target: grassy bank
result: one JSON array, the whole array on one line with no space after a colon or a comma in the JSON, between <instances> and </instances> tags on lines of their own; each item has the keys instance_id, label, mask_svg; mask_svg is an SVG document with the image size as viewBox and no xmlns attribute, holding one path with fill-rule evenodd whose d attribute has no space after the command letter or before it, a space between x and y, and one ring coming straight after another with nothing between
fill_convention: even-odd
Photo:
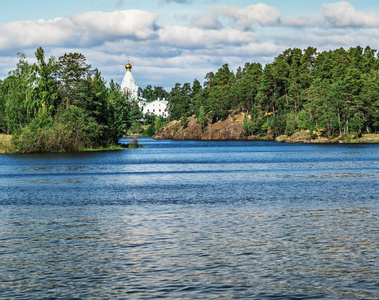
<instances>
[{"instance_id":1,"label":"grassy bank","mask_svg":"<svg viewBox=\"0 0 379 300\"><path fill-rule=\"evenodd\" d=\"M12 143L12 135L0 134L0 153L4 154L5 153L10 153L14 152L14 149Z\"/></svg>"},{"instance_id":2,"label":"grassy bank","mask_svg":"<svg viewBox=\"0 0 379 300\"><path fill-rule=\"evenodd\" d=\"M348 143L379 143L379 134L363 134L361 137L352 139L347 139L343 142Z\"/></svg>"},{"instance_id":3,"label":"grassy bank","mask_svg":"<svg viewBox=\"0 0 379 300\"><path fill-rule=\"evenodd\" d=\"M12 142L12 135L0 134L0 154L11 154L18 153L17 149L14 146ZM79 149L78 151L81 152L90 152L109 151L113 151L122 150L129 147L126 145L116 144L118 145L111 145L107 147L102 147L94 148L84 147ZM50 151L53 152L67 152L63 150L57 150L55 151Z\"/></svg>"},{"instance_id":4,"label":"grassy bank","mask_svg":"<svg viewBox=\"0 0 379 300\"><path fill-rule=\"evenodd\" d=\"M105 147L91 148L85 147L80 149L79 152L91 152L108 151L114 151L123 150L125 147L123 145L119 145L113 145Z\"/></svg>"}]
</instances>

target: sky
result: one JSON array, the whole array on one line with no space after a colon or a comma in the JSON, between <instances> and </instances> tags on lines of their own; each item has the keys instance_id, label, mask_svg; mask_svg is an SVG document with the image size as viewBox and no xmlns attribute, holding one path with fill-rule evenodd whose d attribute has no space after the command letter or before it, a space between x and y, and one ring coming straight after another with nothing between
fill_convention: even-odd
<instances>
[{"instance_id":1,"label":"sky","mask_svg":"<svg viewBox=\"0 0 379 300\"><path fill-rule=\"evenodd\" d=\"M99 70L106 81L113 80L121 84L125 71L124 66L129 59L133 66L132 72L138 85L143 88L148 85L165 87L168 91L177 83L192 83L196 77L202 83L207 72L215 72L226 62L233 71L247 62L269 63L284 50L290 48L305 49L309 46L316 47L320 52L342 47L346 49L358 46L379 49L379 1L375 0L322 1L316 0L269 0L265 1L231 0L42 0L35 1L25 0L0 0L0 79L6 78L9 71L14 69L18 61L17 53L25 53L30 63L34 63L34 53L39 46L44 47L47 58L51 56L59 57L68 52L79 52L85 55L88 63Z\"/></svg>"}]
</instances>

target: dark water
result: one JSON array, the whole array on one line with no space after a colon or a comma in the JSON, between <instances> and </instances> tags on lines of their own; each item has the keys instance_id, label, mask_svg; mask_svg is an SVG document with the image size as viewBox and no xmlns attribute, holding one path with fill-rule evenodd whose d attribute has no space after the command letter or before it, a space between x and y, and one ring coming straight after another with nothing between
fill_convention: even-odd
<instances>
[{"instance_id":1,"label":"dark water","mask_svg":"<svg viewBox=\"0 0 379 300\"><path fill-rule=\"evenodd\" d=\"M0 155L0 299L154 299L158 298L181 299L379 299L378 229L379 191L379 145L314 145L249 142L229 142L157 141L141 139L146 148L113 152L31 155Z\"/></svg>"}]
</instances>

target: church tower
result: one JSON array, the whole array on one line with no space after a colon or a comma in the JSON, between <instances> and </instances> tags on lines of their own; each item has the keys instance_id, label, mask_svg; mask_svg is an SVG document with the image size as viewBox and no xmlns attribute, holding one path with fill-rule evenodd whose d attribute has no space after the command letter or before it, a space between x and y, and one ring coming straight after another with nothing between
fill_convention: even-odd
<instances>
[{"instance_id":1,"label":"church tower","mask_svg":"<svg viewBox=\"0 0 379 300\"><path fill-rule=\"evenodd\" d=\"M121 88L123 93L128 93L130 99L137 99L139 95L138 96L138 91L139 87L137 86L134 78L131 72L132 66L128 58L128 61L126 65L125 66L126 72L124 76L123 80L121 84Z\"/></svg>"}]
</instances>

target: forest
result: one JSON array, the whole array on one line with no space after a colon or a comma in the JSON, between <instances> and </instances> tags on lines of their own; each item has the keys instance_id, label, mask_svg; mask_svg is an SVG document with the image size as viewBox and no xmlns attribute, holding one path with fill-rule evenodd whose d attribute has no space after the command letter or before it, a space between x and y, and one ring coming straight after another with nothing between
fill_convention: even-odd
<instances>
[{"instance_id":1,"label":"forest","mask_svg":"<svg viewBox=\"0 0 379 300\"><path fill-rule=\"evenodd\" d=\"M331 51L318 52L316 48L310 47L304 50L296 48L286 50L275 58L272 63L263 66L259 63L247 63L242 67L238 68L234 74L226 63L215 73L211 72L206 75L203 87L196 78L191 86L188 82L182 85L178 83L172 89L170 93L170 106L171 120L180 120L184 127L188 117L195 114L200 124L204 127L209 119L215 122L237 112L245 112L243 127L248 134L265 134L269 128L276 137L283 134L290 135L301 130L308 130L313 131L324 130L329 137L334 136L348 135L353 132L359 135L363 133L373 133L379 131L379 60L376 51L369 47L363 48L359 46L348 50L342 48Z\"/></svg>"},{"instance_id":2,"label":"forest","mask_svg":"<svg viewBox=\"0 0 379 300\"><path fill-rule=\"evenodd\" d=\"M348 49L339 49L321 52L312 47L302 50L297 48L285 50L270 63L264 66L259 63L247 63L233 72L226 63L215 73L206 74L203 85L196 78L193 83L176 83L169 93L164 88L150 85L140 91L149 102L163 97L169 102L170 120L180 120L185 127L189 116L195 115L203 129L210 122L214 123L236 113L244 113L243 128L249 135L263 135L270 131L276 137L283 134L290 135L301 130L326 131L327 137L379 132L379 60L376 49L358 47ZM150 116L143 117L136 102L126 100L128 96L121 93L120 86L112 80L107 84L99 71L87 63L84 55L79 53L67 53L60 57L45 59L45 51L40 46L35 53L35 63L29 63L23 54L19 54L17 66L0 84L0 134L12 135L13 151L21 153L58 151L72 151L112 147L117 144L119 137L130 134L154 135L165 123L164 119Z\"/></svg>"},{"instance_id":3,"label":"forest","mask_svg":"<svg viewBox=\"0 0 379 300\"><path fill-rule=\"evenodd\" d=\"M19 54L18 64L5 80L0 81L0 133L12 135L13 151L21 153L63 151L77 151L83 149L113 148L117 144L118 138L126 134L136 120L142 118L137 103L127 101L127 95L122 94L119 85L111 80L108 86L97 69L93 69L86 61L85 55L78 53L71 53L65 54L57 59L53 57L46 59L43 48L38 48L35 53L36 63L30 64L23 54Z\"/></svg>"}]
</instances>

